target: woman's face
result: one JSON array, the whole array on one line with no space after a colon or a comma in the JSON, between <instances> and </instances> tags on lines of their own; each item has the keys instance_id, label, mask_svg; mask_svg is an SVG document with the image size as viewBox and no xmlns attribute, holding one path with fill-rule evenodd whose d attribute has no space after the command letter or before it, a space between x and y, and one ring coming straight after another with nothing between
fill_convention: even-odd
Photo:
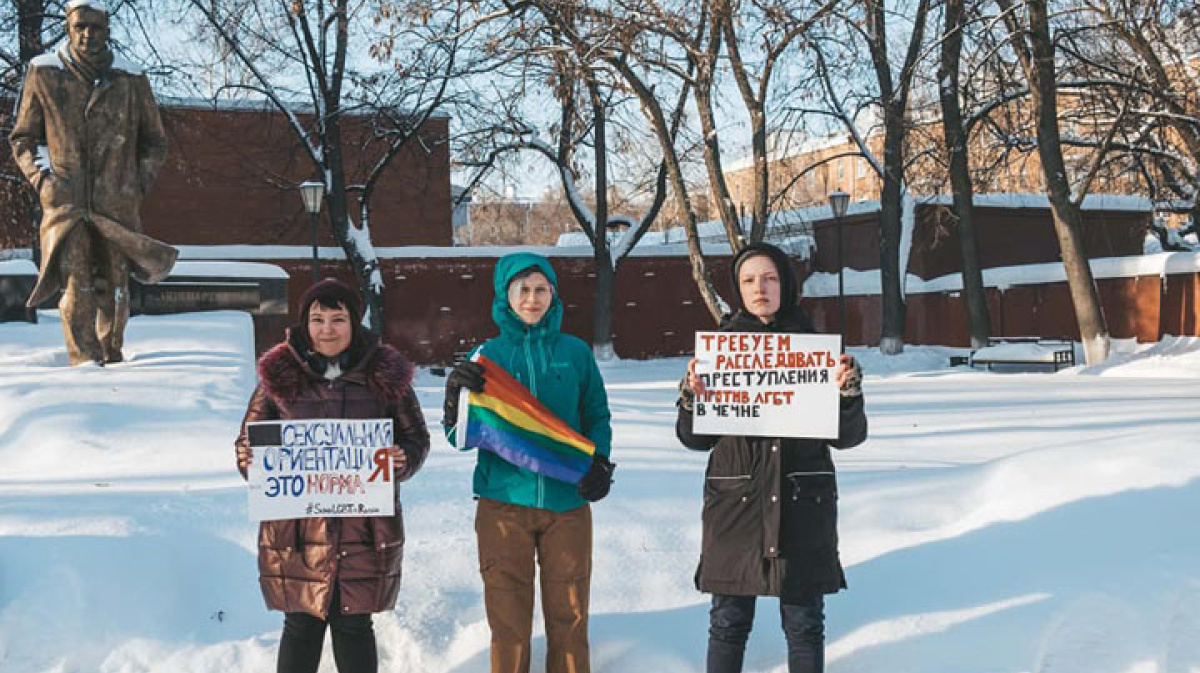
<instances>
[{"instance_id":1,"label":"woman's face","mask_svg":"<svg viewBox=\"0 0 1200 673\"><path fill-rule=\"evenodd\" d=\"M310 308L307 326L308 332L314 351L327 358L335 358L340 355L350 346L353 331L350 314L343 304L335 309L326 308L318 302L314 302Z\"/></svg>"},{"instance_id":2,"label":"woman's face","mask_svg":"<svg viewBox=\"0 0 1200 673\"><path fill-rule=\"evenodd\" d=\"M509 284L508 293L509 305L525 325L536 325L547 312L552 302L554 290L546 276L539 272L535 272Z\"/></svg>"},{"instance_id":3,"label":"woman's face","mask_svg":"<svg viewBox=\"0 0 1200 673\"><path fill-rule=\"evenodd\" d=\"M748 312L767 324L779 310L781 297L781 282L779 272L771 259L764 255L755 255L745 260L738 271L738 282L743 304Z\"/></svg>"}]
</instances>

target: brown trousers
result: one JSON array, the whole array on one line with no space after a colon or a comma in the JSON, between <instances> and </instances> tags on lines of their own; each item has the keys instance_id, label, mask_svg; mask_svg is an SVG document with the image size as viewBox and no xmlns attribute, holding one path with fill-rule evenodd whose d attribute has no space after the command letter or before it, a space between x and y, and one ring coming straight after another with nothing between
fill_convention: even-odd
<instances>
[{"instance_id":1,"label":"brown trousers","mask_svg":"<svg viewBox=\"0 0 1200 673\"><path fill-rule=\"evenodd\" d=\"M586 504L564 513L516 505L480 498L477 507L476 528L487 618L491 631L491 673L527 673L530 668L530 646L534 595L535 557L540 568L540 582L547 643L546 673L589 673L588 616L592 545L592 523L590 506Z\"/></svg>"},{"instance_id":2,"label":"brown trousers","mask_svg":"<svg viewBox=\"0 0 1200 673\"><path fill-rule=\"evenodd\" d=\"M89 362L118 362L122 360L123 333L129 317L129 265L124 255L101 236L85 221L75 226L64 241L60 258L63 292L59 305L71 365Z\"/></svg>"}]
</instances>

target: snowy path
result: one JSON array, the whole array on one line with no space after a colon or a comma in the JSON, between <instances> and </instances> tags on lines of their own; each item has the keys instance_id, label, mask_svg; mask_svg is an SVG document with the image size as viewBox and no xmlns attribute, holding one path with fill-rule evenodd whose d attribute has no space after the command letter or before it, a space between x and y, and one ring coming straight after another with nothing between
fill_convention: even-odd
<instances>
[{"instance_id":1,"label":"snowy path","mask_svg":"<svg viewBox=\"0 0 1200 673\"><path fill-rule=\"evenodd\" d=\"M842 548L851 590L827 600L830 672L1194 673L1200 670L1200 536L1194 522L1200 507L1200 424L1193 411L1200 394L1200 342L1178 340L1119 358L1104 371L998 375L945 369L946 351L920 348L893 360L863 350L872 434L868 444L836 456L842 473ZM108 369L67 369L54 316L37 326L0 324L0 636L0 673L272 672L281 616L264 611L257 591L253 524L246 521L240 480L232 470L231 438L252 384L248 319L235 313L134 319L129 333L131 361ZM610 498L597 505L592 630L594 669L599 673L702 671L708 605L690 584L699 542L699 495L704 456L681 449L673 439L673 397L683 360L617 363L605 369L616 425L617 483ZM383 671L487 671L487 643L473 543L470 457L458 455L439 438L424 471L404 488L409 541L399 610L377 617ZM774 601L762 600L746 671L784 671L783 646ZM442 379L422 373L417 384L430 427L440 419Z\"/></svg>"}]
</instances>

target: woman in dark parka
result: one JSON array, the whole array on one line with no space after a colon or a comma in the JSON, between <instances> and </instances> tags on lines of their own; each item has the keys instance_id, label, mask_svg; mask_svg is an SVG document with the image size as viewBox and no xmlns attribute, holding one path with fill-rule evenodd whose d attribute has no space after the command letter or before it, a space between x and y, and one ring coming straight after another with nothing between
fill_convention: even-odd
<instances>
[{"instance_id":1,"label":"woman in dark parka","mask_svg":"<svg viewBox=\"0 0 1200 673\"><path fill-rule=\"evenodd\" d=\"M676 435L686 447L711 451L705 477L701 560L696 575L697 589L713 594L707 662L708 673L740 673L745 644L752 627L756 596L778 596L788 650L789 673L819 673L824 667L824 594L835 593L846 586L838 554L836 478L830 448L849 448L862 443L868 434L861 387L861 372L853 358L843 354L835 376L841 392L839 439L698 435L693 432L692 401L704 388L694 374L694 359L681 386ZM731 265L738 309L721 321L720 331L814 333L812 322L797 304L797 281L791 262L778 247L758 242L741 250Z\"/></svg>"},{"instance_id":2,"label":"woman in dark parka","mask_svg":"<svg viewBox=\"0 0 1200 673\"><path fill-rule=\"evenodd\" d=\"M278 673L316 673L327 627L332 635L334 657L340 673L375 673L379 665L371 614L393 609L398 594L405 537L398 483L412 477L422 464L429 450L429 437L412 383L413 367L394 347L380 343L361 328L362 304L357 293L339 281L329 278L312 286L301 298L302 322L290 330L286 339L263 355L258 364L259 384L252 395L236 445L238 467L244 478L254 455L247 436L247 424L254 421L321 418L338 419L392 418L395 446L391 449L396 487L395 515L367 517L316 517L261 522L258 540L260 585L268 608L286 613L277 665Z\"/></svg>"}]
</instances>

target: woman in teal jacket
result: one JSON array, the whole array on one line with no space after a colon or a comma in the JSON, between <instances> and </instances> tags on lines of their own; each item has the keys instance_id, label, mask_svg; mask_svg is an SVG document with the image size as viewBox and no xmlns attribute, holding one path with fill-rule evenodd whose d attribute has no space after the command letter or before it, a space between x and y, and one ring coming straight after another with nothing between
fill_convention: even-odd
<instances>
[{"instance_id":1,"label":"woman in teal jacket","mask_svg":"<svg viewBox=\"0 0 1200 673\"><path fill-rule=\"evenodd\" d=\"M548 409L596 445L592 468L577 485L550 478L513 464L489 451L478 451L472 486L478 498L476 528L486 611L491 633L491 669L493 673L527 673L530 665L530 644L534 595L535 557L540 568L540 580L547 641L546 673L586 673L590 670L587 631L592 539L592 523L589 502L604 498L611 483L611 418L603 381L590 347L584 341L560 331L563 310L554 271L546 258L528 252L503 256L495 265L492 316L501 333L476 349L519 381ZM477 363L463 362L447 378L443 425L450 443L455 445L460 389L483 390L483 370Z\"/></svg>"}]
</instances>

